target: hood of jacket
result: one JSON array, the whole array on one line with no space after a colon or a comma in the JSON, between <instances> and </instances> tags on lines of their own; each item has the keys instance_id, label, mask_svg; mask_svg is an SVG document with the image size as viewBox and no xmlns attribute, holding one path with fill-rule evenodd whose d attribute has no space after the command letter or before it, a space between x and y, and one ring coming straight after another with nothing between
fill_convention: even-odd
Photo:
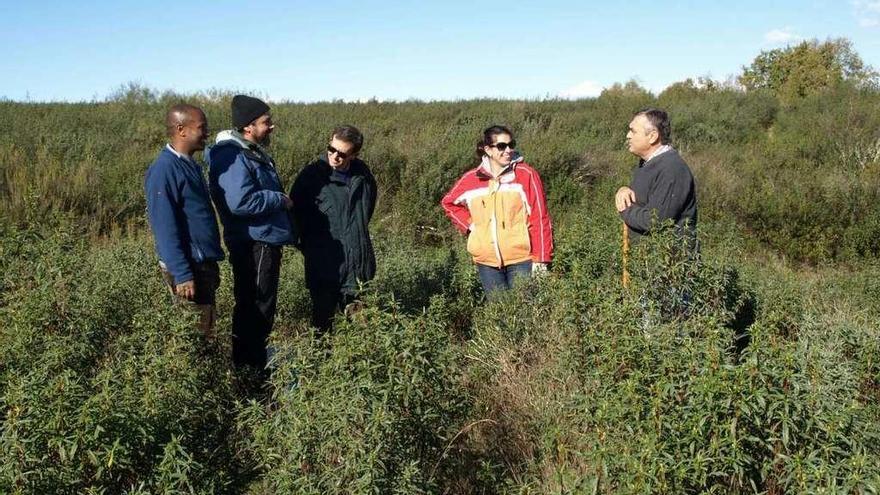
<instances>
[{"instance_id":1,"label":"hood of jacket","mask_svg":"<svg viewBox=\"0 0 880 495\"><path fill-rule=\"evenodd\" d=\"M234 144L243 149L255 149L267 156L271 156L267 149L258 143L253 142L245 139L241 133L233 129L219 131L215 139L215 144Z\"/></svg>"},{"instance_id":2,"label":"hood of jacket","mask_svg":"<svg viewBox=\"0 0 880 495\"><path fill-rule=\"evenodd\" d=\"M492 172L491 165L487 156L483 156L482 161L477 171L477 175L483 178L491 179L495 177ZM515 169L517 164L523 162L524 158L518 153L516 153L509 164L497 175L500 176Z\"/></svg>"},{"instance_id":3,"label":"hood of jacket","mask_svg":"<svg viewBox=\"0 0 880 495\"><path fill-rule=\"evenodd\" d=\"M216 135L215 142L217 144L225 143L228 144L237 144L240 148L249 149L254 143L248 141L236 130L231 129L221 131Z\"/></svg>"},{"instance_id":4,"label":"hood of jacket","mask_svg":"<svg viewBox=\"0 0 880 495\"><path fill-rule=\"evenodd\" d=\"M243 137L241 133L233 129L220 131L215 138L215 146L236 146L244 150L250 151L254 155L250 155L261 161L272 163L271 155L266 148L257 143L248 140Z\"/></svg>"}]
</instances>

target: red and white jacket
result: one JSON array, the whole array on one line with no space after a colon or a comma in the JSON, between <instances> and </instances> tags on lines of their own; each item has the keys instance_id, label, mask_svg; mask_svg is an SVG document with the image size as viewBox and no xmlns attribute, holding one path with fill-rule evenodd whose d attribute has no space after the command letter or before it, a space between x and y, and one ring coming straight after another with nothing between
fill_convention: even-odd
<instances>
[{"instance_id":1,"label":"red and white jacket","mask_svg":"<svg viewBox=\"0 0 880 495\"><path fill-rule=\"evenodd\" d=\"M553 248L552 229L542 182L538 173L520 157L511 162L497 177L493 176L488 160L484 159L481 165L463 175L441 201L442 208L460 231L468 234L467 248L475 263L496 267L501 267L527 261L546 263L552 261Z\"/></svg>"}]
</instances>

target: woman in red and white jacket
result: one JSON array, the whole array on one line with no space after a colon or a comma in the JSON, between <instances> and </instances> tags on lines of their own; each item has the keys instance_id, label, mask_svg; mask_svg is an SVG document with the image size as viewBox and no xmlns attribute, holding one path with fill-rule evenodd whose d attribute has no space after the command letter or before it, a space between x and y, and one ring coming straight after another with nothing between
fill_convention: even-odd
<instances>
[{"instance_id":1,"label":"woman in red and white jacket","mask_svg":"<svg viewBox=\"0 0 880 495\"><path fill-rule=\"evenodd\" d=\"M467 248L477 266L479 275L485 292L511 288L515 278L545 272L552 259L553 244L551 223L542 182L538 173L518 155L512 131L504 126L496 125L486 129L476 147L475 168L466 172L443 198L441 204L445 212L460 231L468 235Z\"/></svg>"}]
</instances>

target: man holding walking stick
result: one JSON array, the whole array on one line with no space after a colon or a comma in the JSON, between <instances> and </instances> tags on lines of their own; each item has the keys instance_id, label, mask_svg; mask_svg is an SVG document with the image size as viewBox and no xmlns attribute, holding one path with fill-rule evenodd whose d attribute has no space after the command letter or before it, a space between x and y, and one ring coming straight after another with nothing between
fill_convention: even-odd
<instances>
[{"instance_id":1,"label":"man holding walking stick","mask_svg":"<svg viewBox=\"0 0 880 495\"><path fill-rule=\"evenodd\" d=\"M627 285L626 257L629 243L635 243L643 236L651 234L661 222L672 219L678 233L687 237L691 248L696 249L695 229L697 222L696 188L691 170L678 153L670 144L670 119L665 111L648 107L636 113L629 124L626 137L629 151L640 158L638 166L634 169L630 186L622 186L615 195L615 205L625 225L624 234L624 285Z\"/></svg>"}]
</instances>

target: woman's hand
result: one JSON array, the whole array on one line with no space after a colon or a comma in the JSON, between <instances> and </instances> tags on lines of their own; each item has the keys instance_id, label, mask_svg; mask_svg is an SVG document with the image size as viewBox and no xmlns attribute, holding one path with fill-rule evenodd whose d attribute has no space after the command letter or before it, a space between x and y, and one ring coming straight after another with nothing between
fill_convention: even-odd
<instances>
[{"instance_id":1,"label":"woman's hand","mask_svg":"<svg viewBox=\"0 0 880 495\"><path fill-rule=\"evenodd\" d=\"M545 263L533 262L532 265L531 273L533 277L544 276L549 272L549 264Z\"/></svg>"}]
</instances>

